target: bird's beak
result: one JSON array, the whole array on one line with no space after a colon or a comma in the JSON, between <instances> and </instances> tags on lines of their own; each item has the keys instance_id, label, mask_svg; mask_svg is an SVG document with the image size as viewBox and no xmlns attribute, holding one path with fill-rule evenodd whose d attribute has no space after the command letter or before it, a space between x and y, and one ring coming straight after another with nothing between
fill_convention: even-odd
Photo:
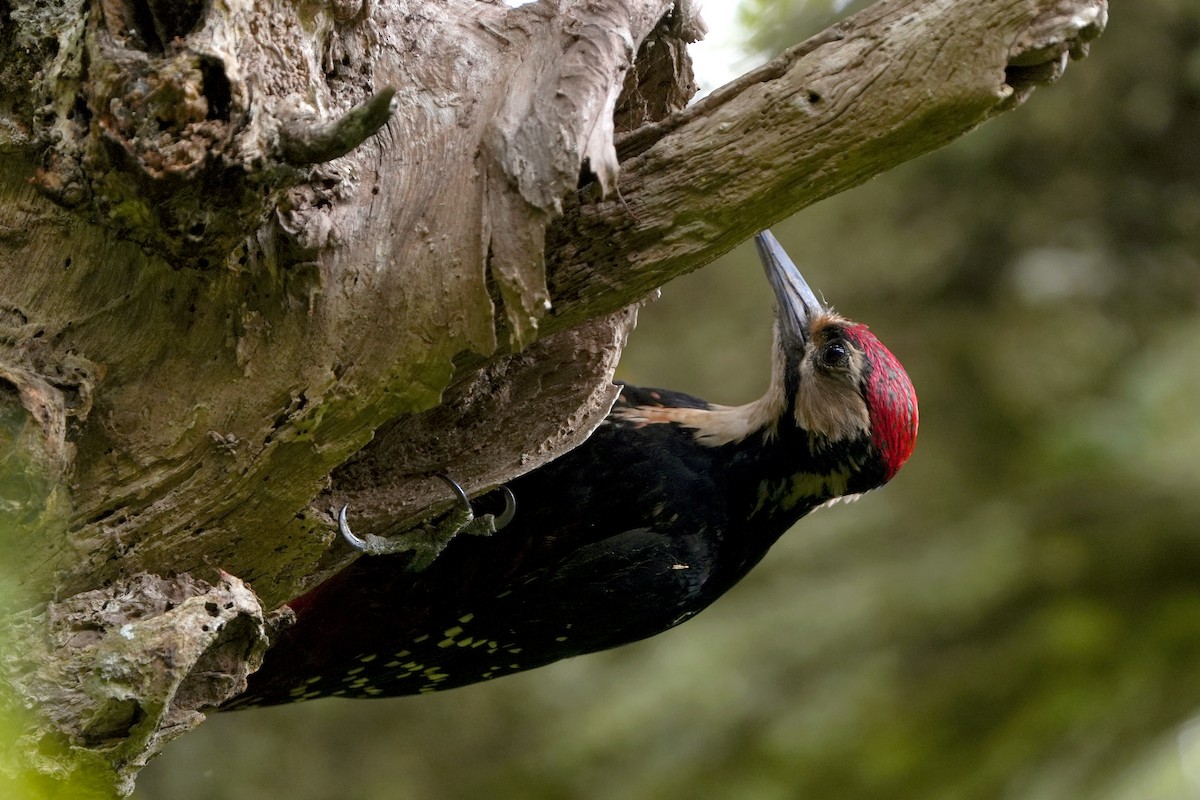
<instances>
[{"instance_id":1,"label":"bird's beak","mask_svg":"<svg viewBox=\"0 0 1200 800\"><path fill-rule=\"evenodd\" d=\"M755 241L760 259L777 299L779 329L784 338L802 346L809 342L812 319L827 311L825 305L819 301L785 251L768 229L757 234Z\"/></svg>"}]
</instances>

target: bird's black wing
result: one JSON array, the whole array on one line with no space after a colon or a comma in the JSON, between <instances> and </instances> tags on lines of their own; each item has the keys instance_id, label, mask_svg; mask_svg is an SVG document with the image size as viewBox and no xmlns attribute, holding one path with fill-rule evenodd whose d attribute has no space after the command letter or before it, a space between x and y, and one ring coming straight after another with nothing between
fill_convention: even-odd
<instances>
[{"instance_id":1,"label":"bird's black wing","mask_svg":"<svg viewBox=\"0 0 1200 800\"><path fill-rule=\"evenodd\" d=\"M498 601L499 619L520 620L520 630L511 630L515 638L534 637L543 645L566 636L570 655L619 645L658 633L684 620L700 609L712 559L708 544L701 532L669 535L650 528L636 528L580 548L559 563L531 575Z\"/></svg>"}]
</instances>

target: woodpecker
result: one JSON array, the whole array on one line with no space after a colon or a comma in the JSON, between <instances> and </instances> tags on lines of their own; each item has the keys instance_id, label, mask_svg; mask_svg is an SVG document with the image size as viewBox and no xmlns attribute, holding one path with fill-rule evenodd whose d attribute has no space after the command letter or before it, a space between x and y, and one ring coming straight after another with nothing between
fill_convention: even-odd
<instances>
[{"instance_id":1,"label":"woodpecker","mask_svg":"<svg viewBox=\"0 0 1200 800\"><path fill-rule=\"evenodd\" d=\"M856 496L888 482L911 455L919 423L915 390L898 360L864 325L847 320L819 301L772 234L762 231L755 243L776 298L772 376L766 395L744 406L721 406L678 392L625 385L607 419L582 446L508 484L517 510L503 530L489 537L457 536L421 571L411 569L413 554L367 555L292 604L297 622L282 632L244 692L225 708L278 704L329 696L368 698L426 693L484 681L656 635L696 615L741 580L796 521L819 506ZM342 515L343 535L362 550L367 544L350 532Z\"/></svg>"}]
</instances>

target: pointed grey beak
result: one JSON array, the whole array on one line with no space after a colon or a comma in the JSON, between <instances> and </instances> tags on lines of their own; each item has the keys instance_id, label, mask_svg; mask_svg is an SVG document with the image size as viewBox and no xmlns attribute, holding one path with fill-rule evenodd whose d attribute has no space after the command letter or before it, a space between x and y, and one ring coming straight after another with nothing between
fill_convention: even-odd
<instances>
[{"instance_id":1,"label":"pointed grey beak","mask_svg":"<svg viewBox=\"0 0 1200 800\"><path fill-rule=\"evenodd\" d=\"M777 299L780 332L785 338L798 344L808 344L811 320L816 316L827 311L825 305L819 301L787 254L768 229L756 234L755 241L759 256Z\"/></svg>"}]
</instances>

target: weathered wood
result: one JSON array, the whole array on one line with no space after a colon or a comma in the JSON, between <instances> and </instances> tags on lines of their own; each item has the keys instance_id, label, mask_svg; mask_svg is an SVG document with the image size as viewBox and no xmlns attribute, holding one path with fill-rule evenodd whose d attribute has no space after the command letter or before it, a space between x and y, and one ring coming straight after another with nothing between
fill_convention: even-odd
<instances>
[{"instance_id":1,"label":"weathered wood","mask_svg":"<svg viewBox=\"0 0 1200 800\"><path fill-rule=\"evenodd\" d=\"M167 743L204 721L202 710L245 688L247 675L259 666L267 646L266 623L256 597L246 584L231 576L216 574L212 583L185 575L168 579L141 573L102 589L92 590L7 619L0 642L0 666L12 692L0 693L0 713L12 716L16 697L49 723L35 731L29 731L5 754L3 768L12 770L14 757L26 756L37 771L69 787L93 787L97 796L131 793L137 772Z\"/></svg>"},{"instance_id":2,"label":"weathered wood","mask_svg":"<svg viewBox=\"0 0 1200 800\"><path fill-rule=\"evenodd\" d=\"M832 194L851 188L898 164L942 146L1023 100L1034 86L1058 79L1069 56L1080 57L1107 22L1106 0L1044 2L989 0L968 4L935 0L879 2L665 120L630 133L617 143L623 158L618 193L605 199L592 196L568 208L549 234L551 291L560 314L545 327L569 326L584 316L621 305L676 276L708 263L762 228Z\"/></svg>"},{"instance_id":3,"label":"weathered wood","mask_svg":"<svg viewBox=\"0 0 1200 800\"><path fill-rule=\"evenodd\" d=\"M566 5L554 12L535 4L515 9L478 2L374 4L346 24L328 18L310 32L290 4L250 8L215 6L195 32L161 52L138 50L124 22L111 18L77 42L93 65L88 77L53 87L87 96L87 112L75 111L71 141L55 145L50 165L28 185L30 151L12 151L3 171L4 223L22 234L3 266L5 308L16 321L4 359L24 370L36 346L36 371L62 372L68 355L85 365L72 385L90 396L103 381L96 408L77 412L68 538L51 532L31 544L24 581L38 592L82 590L129 570L169 568L186 571L210 559L249 579L270 604L289 597L326 547L326 516L304 511L332 471L391 419L438 405L458 353L492 354L496 346L493 289L515 341L530 341L546 300L540 231L578 179L581 163L608 182L615 176L611 115L630 58L670 3L656 2ZM296 160L294 127L304 107L331 119L383 87L395 85L398 111L384 132L339 161L302 174L281 162ZM583 433L599 419L613 358L578 376L582 392L521 398L550 443L560 436L546 420L576 419ZM530 441L529 429L508 436L497 426L487 438L514 459ZM45 198L72 195L89 214L64 212ZM617 328L599 338L620 343Z\"/></svg>"}]
</instances>

